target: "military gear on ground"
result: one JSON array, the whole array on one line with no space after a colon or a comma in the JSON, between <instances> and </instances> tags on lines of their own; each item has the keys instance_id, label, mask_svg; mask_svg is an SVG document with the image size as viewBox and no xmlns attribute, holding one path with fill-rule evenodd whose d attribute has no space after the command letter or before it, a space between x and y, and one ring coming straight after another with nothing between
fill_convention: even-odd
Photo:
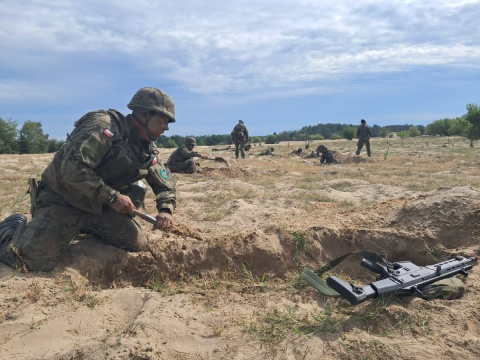
<instances>
[{"instance_id":1,"label":"military gear on ground","mask_svg":"<svg viewBox=\"0 0 480 360\"><path fill-rule=\"evenodd\" d=\"M459 298L463 296L466 291L466 287L464 283L461 279L455 278L447 278L433 283L423 288L422 288L420 297L427 299L439 298L451 300Z\"/></svg>"},{"instance_id":2,"label":"military gear on ground","mask_svg":"<svg viewBox=\"0 0 480 360\"><path fill-rule=\"evenodd\" d=\"M460 274L466 277L468 273L480 260L477 256L466 258L462 256L456 256L452 259L428 266L418 266L408 261L403 261L391 263L387 259L386 255L364 250L357 250L336 258L314 271L305 268L302 273L302 278L324 295L331 296L342 296L354 305L361 303L368 299L384 297L390 295L413 295L428 299L439 297L446 299L455 299L461 297L465 292L465 287L462 281L453 277ZM322 278L323 274L333 269L350 255L361 255L363 258L360 265L377 274L376 281L365 286L359 286L332 275L325 280Z\"/></svg>"},{"instance_id":3,"label":"military gear on ground","mask_svg":"<svg viewBox=\"0 0 480 360\"><path fill-rule=\"evenodd\" d=\"M247 144L244 146L244 150L246 151L249 151L251 148L251 144Z\"/></svg>"},{"instance_id":4,"label":"military gear on ground","mask_svg":"<svg viewBox=\"0 0 480 360\"><path fill-rule=\"evenodd\" d=\"M145 112L148 111L153 111L162 114L170 120L169 122L175 122L175 106L173 101L168 94L156 88L150 87L145 87L140 89L136 92L131 100L127 106L131 110L137 110Z\"/></svg>"}]
</instances>

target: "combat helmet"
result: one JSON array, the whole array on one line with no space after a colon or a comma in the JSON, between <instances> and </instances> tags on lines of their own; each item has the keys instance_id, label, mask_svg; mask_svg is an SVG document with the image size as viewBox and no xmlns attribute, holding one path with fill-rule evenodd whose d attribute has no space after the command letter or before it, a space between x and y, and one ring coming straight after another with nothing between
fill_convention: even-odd
<instances>
[{"instance_id":1,"label":"combat helmet","mask_svg":"<svg viewBox=\"0 0 480 360\"><path fill-rule=\"evenodd\" d=\"M186 137L185 140L185 144L188 145L192 145L196 146L196 139L193 137Z\"/></svg>"},{"instance_id":2,"label":"combat helmet","mask_svg":"<svg viewBox=\"0 0 480 360\"><path fill-rule=\"evenodd\" d=\"M327 148L325 145L322 144L318 146L317 149L318 152L322 152L328 149Z\"/></svg>"},{"instance_id":3,"label":"combat helmet","mask_svg":"<svg viewBox=\"0 0 480 360\"><path fill-rule=\"evenodd\" d=\"M136 92L127 106L131 110L150 111L154 111L159 113L165 116L169 119L169 122L175 122L175 106L173 101L170 96L161 90L151 87L145 87L140 89Z\"/></svg>"}]
</instances>

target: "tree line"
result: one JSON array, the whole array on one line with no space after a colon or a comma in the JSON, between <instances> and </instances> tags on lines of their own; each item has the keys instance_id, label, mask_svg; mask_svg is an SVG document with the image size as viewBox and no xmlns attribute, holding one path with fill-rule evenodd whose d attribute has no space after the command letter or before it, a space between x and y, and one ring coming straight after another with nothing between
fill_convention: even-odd
<instances>
[{"instance_id":1,"label":"tree line","mask_svg":"<svg viewBox=\"0 0 480 360\"><path fill-rule=\"evenodd\" d=\"M460 117L439 119L425 126L402 125L390 125L382 127L377 125L371 125L373 137L388 137L395 133L402 138L425 135L438 136L462 136L470 139L470 146L473 147L473 140L480 140L480 107L476 104L467 104L467 114ZM49 139L49 135L43 133L41 122L34 122L30 120L25 121L21 129L17 131L17 122L9 120L5 120L0 117L0 154L30 154L49 153L57 151L65 141L63 140ZM358 125L333 124L329 123L305 126L298 130L288 131L261 136L251 136L251 142L258 143L274 144L280 141L301 141L335 139L351 139L355 137ZM231 144L231 134L223 135L207 135L195 136L198 146L219 146ZM157 142L157 146L163 148L175 148L185 143L185 136L175 135L171 136L162 136Z\"/></svg>"}]
</instances>

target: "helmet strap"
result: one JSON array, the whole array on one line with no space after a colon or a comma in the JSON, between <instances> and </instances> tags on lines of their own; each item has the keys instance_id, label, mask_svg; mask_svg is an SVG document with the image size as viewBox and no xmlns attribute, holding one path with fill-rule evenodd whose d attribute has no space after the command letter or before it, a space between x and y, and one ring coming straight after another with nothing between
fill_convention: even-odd
<instances>
[{"instance_id":1,"label":"helmet strap","mask_svg":"<svg viewBox=\"0 0 480 360\"><path fill-rule=\"evenodd\" d=\"M156 141L157 139L148 127L149 122L150 122L154 115L150 112L147 112L145 119L145 123L139 119L138 118L133 111L132 116L137 123L144 129L150 141Z\"/></svg>"}]
</instances>

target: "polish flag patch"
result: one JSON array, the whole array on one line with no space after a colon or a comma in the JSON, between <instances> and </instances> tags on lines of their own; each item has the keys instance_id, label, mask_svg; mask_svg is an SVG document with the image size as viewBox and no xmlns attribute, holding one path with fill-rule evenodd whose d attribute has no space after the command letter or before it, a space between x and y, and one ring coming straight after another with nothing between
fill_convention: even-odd
<instances>
[{"instance_id":1,"label":"polish flag patch","mask_svg":"<svg viewBox=\"0 0 480 360\"><path fill-rule=\"evenodd\" d=\"M152 164L153 165L155 165L158 161L157 157L154 157Z\"/></svg>"},{"instance_id":2,"label":"polish flag patch","mask_svg":"<svg viewBox=\"0 0 480 360\"><path fill-rule=\"evenodd\" d=\"M103 134L105 135L109 138L113 138L114 134L110 129L106 128L105 130L104 128Z\"/></svg>"}]
</instances>

